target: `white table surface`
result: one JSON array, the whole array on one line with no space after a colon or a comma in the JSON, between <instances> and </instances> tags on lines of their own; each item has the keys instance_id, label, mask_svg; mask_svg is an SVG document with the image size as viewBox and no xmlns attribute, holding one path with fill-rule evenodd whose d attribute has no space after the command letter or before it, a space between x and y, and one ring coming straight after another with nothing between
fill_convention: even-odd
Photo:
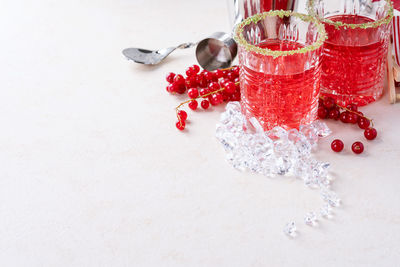
<instances>
[{"instance_id":1,"label":"white table surface","mask_svg":"<svg viewBox=\"0 0 400 267\"><path fill-rule=\"evenodd\" d=\"M195 61L194 50L177 51L160 66L147 67L125 60L120 51L126 47L160 48L186 41L195 41L215 31L229 31L226 1L88 0L58 1L54 0L22 1L3 0L0 9L1 38L0 73L0 266L329 266L400 266L400 104L388 105L387 94L378 102L361 110L375 119L379 135L377 141L365 142L366 152L358 157L349 151L350 144L357 139L365 140L357 127L338 123L328 123L335 134L320 142L317 158L332 163L331 171L336 178L333 186L344 202L332 220L324 220L316 230L304 225L301 220L304 214L323 205L318 192L308 189L298 180L280 177L273 179L236 171L225 161L223 148L215 138L215 126L222 108L207 112L189 112L190 123L186 132L182 133L176 130L174 108L180 100L166 93L164 77L168 71L181 72ZM300 234L297 239L289 240L282 232L283 225L292 219L297 221ZM347 150L340 154L333 153L329 147L332 138L343 138Z\"/></svg>"}]
</instances>

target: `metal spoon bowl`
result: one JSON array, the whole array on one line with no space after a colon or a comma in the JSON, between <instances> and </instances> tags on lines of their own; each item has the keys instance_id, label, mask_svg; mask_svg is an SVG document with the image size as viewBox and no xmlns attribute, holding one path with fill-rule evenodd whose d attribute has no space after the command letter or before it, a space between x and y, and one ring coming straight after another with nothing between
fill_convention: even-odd
<instances>
[{"instance_id":1,"label":"metal spoon bowl","mask_svg":"<svg viewBox=\"0 0 400 267\"><path fill-rule=\"evenodd\" d=\"M123 54L127 59L132 60L137 63L153 65L155 65L159 63L175 50L178 49L184 49L192 47L196 45L196 43L192 43L188 42L190 43L184 43L179 45L175 47L164 48L159 50L150 50L139 48L127 48L122 51Z\"/></svg>"}]
</instances>

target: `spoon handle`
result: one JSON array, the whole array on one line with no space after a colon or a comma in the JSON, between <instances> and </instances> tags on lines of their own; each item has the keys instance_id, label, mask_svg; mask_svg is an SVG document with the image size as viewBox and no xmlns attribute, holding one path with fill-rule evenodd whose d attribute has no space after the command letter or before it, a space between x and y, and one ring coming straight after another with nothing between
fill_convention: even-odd
<instances>
[{"instance_id":1,"label":"spoon handle","mask_svg":"<svg viewBox=\"0 0 400 267\"><path fill-rule=\"evenodd\" d=\"M183 43L177 46L177 48L182 49L190 48L196 45L198 43L188 42L187 43Z\"/></svg>"}]
</instances>

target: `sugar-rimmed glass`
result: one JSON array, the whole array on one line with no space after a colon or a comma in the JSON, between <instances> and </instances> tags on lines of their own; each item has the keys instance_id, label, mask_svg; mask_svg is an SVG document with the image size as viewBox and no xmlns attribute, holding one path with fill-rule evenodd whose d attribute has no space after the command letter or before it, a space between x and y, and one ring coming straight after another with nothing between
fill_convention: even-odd
<instances>
[{"instance_id":1,"label":"sugar-rimmed glass","mask_svg":"<svg viewBox=\"0 0 400 267\"><path fill-rule=\"evenodd\" d=\"M353 103L362 106L377 100L382 95L383 90L391 25L393 14L393 8L390 0L344 0L340 1L322 0L308 0L308 12L324 24L328 37L324 45L321 84L321 94L335 98L342 105Z\"/></svg>"},{"instance_id":2,"label":"sugar-rimmed glass","mask_svg":"<svg viewBox=\"0 0 400 267\"><path fill-rule=\"evenodd\" d=\"M261 13L246 19L236 27L234 36L239 48L240 83L242 96L241 103L242 111L247 118L256 117L265 130L270 130L276 126L280 126L286 129L297 128L301 125L305 125L314 121L317 115L322 47L326 34L323 25L313 17L295 12L279 10Z\"/></svg>"}]
</instances>

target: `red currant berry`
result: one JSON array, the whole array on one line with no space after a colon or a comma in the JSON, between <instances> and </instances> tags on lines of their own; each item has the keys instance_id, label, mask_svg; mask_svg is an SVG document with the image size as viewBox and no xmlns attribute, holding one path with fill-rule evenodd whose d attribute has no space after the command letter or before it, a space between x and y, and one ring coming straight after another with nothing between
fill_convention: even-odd
<instances>
[{"instance_id":1,"label":"red currant berry","mask_svg":"<svg viewBox=\"0 0 400 267\"><path fill-rule=\"evenodd\" d=\"M212 72L206 71L205 70L204 75L205 79L209 82L211 82L215 80L214 75Z\"/></svg>"},{"instance_id":2,"label":"red currant berry","mask_svg":"<svg viewBox=\"0 0 400 267\"><path fill-rule=\"evenodd\" d=\"M191 68L192 70L195 74L199 73L200 69L200 67L199 66L195 64L196 65L192 65Z\"/></svg>"},{"instance_id":3,"label":"red currant berry","mask_svg":"<svg viewBox=\"0 0 400 267\"><path fill-rule=\"evenodd\" d=\"M339 152L343 150L344 146L343 142L341 140L337 139L333 140L335 141L332 141L331 145L331 149L336 152Z\"/></svg>"},{"instance_id":4,"label":"red currant berry","mask_svg":"<svg viewBox=\"0 0 400 267\"><path fill-rule=\"evenodd\" d=\"M359 128L363 129L367 129L369 127L370 123L370 122L367 118L363 117L359 117L358 120L358 124Z\"/></svg>"},{"instance_id":5,"label":"red currant berry","mask_svg":"<svg viewBox=\"0 0 400 267\"><path fill-rule=\"evenodd\" d=\"M364 134L365 138L369 140L372 140L376 138L377 136L377 132L375 128L367 128L366 130L365 128Z\"/></svg>"},{"instance_id":6,"label":"red currant berry","mask_svg":"<svg viewBox=\"0 0 400 267\"><path fill-rule=\"evenodd\" d=\"M223 77L224 76L224 72L220 69L218 69L214 71L214 74L217 79L218 77L218 79Z\"/></svg>"},{"instance_id":7,"label":"red currant berry","mask_svg":"<svg viewBox=\"0 0 400 267\"><path fill-rule=\"evenodd\" d=\"M199 93L197 88L192 88L188 90L188 97L192 99L197 98L199 94Z\"/></svg>"},{"instance_id":8,"label":"red currant berry","mask_svg":"<svg viewBox=\"0 0 400 267\"><path fill-rule=\"evenodd\" d=\"M209 84L209 87L210 91L215 91L221 88L220 87L220 86L218 82L213 82Z\"/></svg>"},{"instance_id":9,"label":"red currant berry","mask_svg":"<svg viewBox=\"0 0 400 267\"><path fill-rule=\"evenodd\" d=\"M195 110L196 110L198 106L198 102L195 100L191 100L193 101L190 101L188 105L190 109Z\"/></svg>"},{"instance_id":10,"label":"red currant berry","mask_svg":"<svg viewBox=\"0 0 400 267\"><path fill-rule=\"evenodd\" d=\"M225 85L225 90L228 94L232 94L236 91L236 87L235 83L231 82L227 82Z\"/></svg>"},{"instance_id":11,"label":"red currant berry","mask_svg":"<svg viewBox=\"0 0 400 267\"><path fill-rule=\"evenodd\" d=\"M186 71L186 72L187 77L194 76L192 75L196 75L196 74L190 66Z\"/></svg>"},{"instance_id":12,"label":"red currant berry","mask_svg":"<svg viewBox=\"0 0 400 267\"><path fill-rule=\"evenodd\" d=\"M239 101L241 100L241 96L240 92L235 92L235 93L231 95L231 101Z\"/></svg>"},{"instance_id":13,"label":"red currant berry","mask_svg":"<svg viewBox=\"0 0 400 267\"><path fill-rule=\"evenodd\" d=\"M186 87L184 83L183 84L179 84L173 83L176 84L176 92L179 94L184 94L186 90Z\"/></svg>"},{"instance_id":14,"label":"red currant berry","mask_svg":"<svg viewBox=\"0 0 400 267\"><path fill-rule=\"evenodd\" d=\"M230 80L226 78L223 78L219 81L220 87L225 87L226 83L230 82Z\"/></svg>"},{"instance_id":15,"label":"red currant berry","mask_svg":"<svg viewBox=\"0 0 400 267\"><path fill-rule=\"evenodd\" d=\"M229 72L226 76L228 80L232 81L237 77L233 72Z\"/></svg>"},{"instance_id":16,"label":"red currant berry","mask_svg":"<svg viewBox=\"0 0 400 267\"><path fill-rule=\"evenodd\" d=\"M178 84L184 84L185 82L185 78L180 74L176 75L174 78L174 82Z\"/></svg>"},{"instance_id":17,"label":"red currant berry","mask_svg":"<svg viewBox=\"0 0 400 267\"><path fill-rule=\"evenodd\" d=\"M333 109L329 110L328 114L328 118L332 119L337 120L339 119L340 113L339 109L335 108L331 108Z\"/></svg>"},{"instance_id":18,"label":"red currant berry","mask_svg":"<svg viewBox=\"0 0 400 267\"><path fill-rule=\"evenodd\" d=\"M240 70L238 66L236 66L232 68L232 72L237 76L239 76L239 70Z\"/></svg>"},{"instance_id":19,"label":"red currant berry","mask_svg":"<svg viewBox=\"0 0 400 267\"><path fill-rule=\"evenodd\" d=\"M166 79L166 80L168 83L172 83L174 80L174 78L176 74L171 72L167 74Z\"/></svg>"},{"instance_id":20,"label":"red currant berry","mask_svg":"<svg viewBox=\"0 0 400 267\"><path fill-rule=\"evenodd\" d=\"M189 76L191 77L187 77L185 81L185 84L187 88L190 88L197 87L198 83L197 82L197 77L195 76Z\"/></svg>"},{"instance_id":21,"label":"red currant berry","mask_svg":"<svg viewBox=\"0 0 400 267\"><path fill-rule=\"evenodd\" d=\"M186 121L187 117L187 113L183 110L179 110L177 115L178 117L178 119L179 117L181 121Z\"/></svg>"},{"instance_id":22,"label":"red currant berry","mask_svg":"<svg viewBox=\"0 0 400 267\"><path fill-rule=\"evenodd\" d=\"M318 108L318 117L322 119L325 119L327 116L328 112L326 108L321 106L321 107Z\"/></svg>"},{"instance_id":23,"label":"red currant berry","mask_svg":"<svg viewBox=\"0 0 400 267\"><path fill-rule=\"evenodd\" d=\"M222 93L223 101L226 102L230 101L230 95L224 91Z\"/></svg>"},{"instance_id":24,"label":"red currant berry","mask_svg":"<svg viewBox=\"0 0 400 267\"><path fill-rule=\"evenodd\" d=\"M335 100L332 98L328 97L323 100L323 104L328 110L335 106Z\"/></svg>"},{"instance_id":25,"label":"red currant berry","mask_svg":"<svg viewBox=\"0 0 400 267\"><path fill-rule=\"evenodd\" d=\"M177 124L176 125L177 129L179 129L181 131L185 129L185 122L183 121L179 121L175 123Z\"/></svg>"},{"instance_id":26,"label":"red currant berry","mask_svg":"<svg viewBox=\"0 0 400 267\"><path fill-rule=\"evenodd\" d=\"M348 109L352 111L357 111L358 109L357 105L355 104L349 104L345 107Z\"/></svg>"},{"instance_id":27,"label":"red currant berry","mask_svg":"<svg viewBox=\"0 0 400 267\"><path fill-rule=\"evenodd\" d=\"M323 106L323 99L321 98L318 99L319 106Z\"/></svg>"},{"instance_id":28,"label":"red currant berry","mask_svg":"<svg viewBox=\"0 0 400 267\"><path fill-rule=\"evenodd\" d=\"M221 104L223 101L223 97L220 93L217 93L210 95L208 98L210 102L213 106Z\"/></svg>"},{"instance_id":29,"label":"red currant berry","mask_svg":"<svg viewBox=\"0 0 400 267\"><path fill-rule=\"evenodd\" d=\"M208 85L208 83L204 75L200 74L202 75L197 75L196 78L197 84L201 87L207 87Z\"/></svg>"},{"instance_id":30,"label":"red currant berry","mask_svg":"<svg viewBox=\"0 0 400 267\"><path fill-rule=\"evenodd\" d=\"M348 116L347 117L348 113L347 111L343 112L342 112L339 117L340 121L344 122L342 123L347 123L348 121L347 122Z\"/></svg>"},{"instance_id":31,"label":"red currant berry","mask_svg":"<svg viewBox=\"0 0 400 267\"><path fill-rule=\"evenodd\" d=\"M199 92L201 97L202 96L203 96L209 93L210 92L208 88L202 88L202 90L201 88Z\"/></svg>"},{"instance_id":32,"label":"red currant berry","mask_svg":"<svg viewBox=\"0 0 400 267\"><path fill-rule=\"evenodd\" d=\"M201 107L206 110L207 109L209 108L209 104L210 105L208 100L202 100L201 103Z\"/></svg>"},{"instance_id":33,"label":"red currant berry","mask_svg":"<svg viewBox=\"0 0 400 267\"><path fill-rule=\"evenodd\" d=\"M169 84L169 86L168 84L166 88L167 92L172 93L174 92L174 85L173 84Z\"/></svg>"},{"instance_id":34,"label":"red currant berry","mask_svg":"<svg viewBox=\"0 0 400 267\"><path fill-rule=\"evenodd\" d=\"M356 124L358 120L358 115L354 113L350 112L347 115L347 122L350 123Z\"/></svg>"},{"instance_id":35,"label":"red currant berry","mask_svg":"<svg viewBox=\"0 0 400 267\"><path fill-rule=\"evenodd\" d=\"M362 143L358 141L356 143L355 141L352 145L352 150L355 154L359 154L363 152L364 151L364 147Z\"/></svg>"}]
</instances>

